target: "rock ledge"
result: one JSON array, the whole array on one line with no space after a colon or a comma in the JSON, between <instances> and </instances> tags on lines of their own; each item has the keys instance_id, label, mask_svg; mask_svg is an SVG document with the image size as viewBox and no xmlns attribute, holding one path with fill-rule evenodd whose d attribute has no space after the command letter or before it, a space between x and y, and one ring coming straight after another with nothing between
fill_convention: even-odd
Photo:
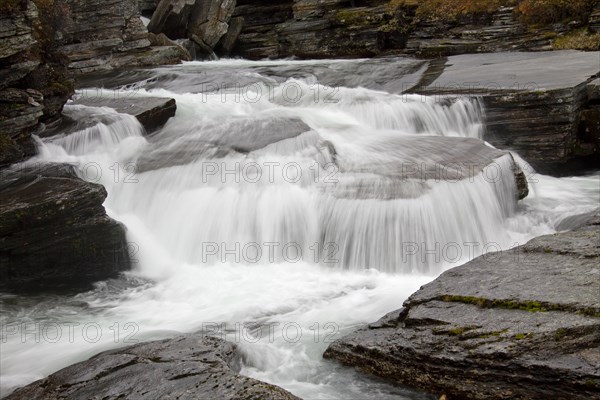
<instances>
[{"instance_id":1,"label":"rock ledge","mask_svg":"<svg viewBox=\"0 0 600 400\"><path fill-rule=\"evenodd\" d=\"M401 309L387 315L378 322L336 341L327 350L324 356L396 383L447 396L452 399L587 399L600 397L600 215L598 211L584 218L585 225L572 231L540 237L510 251L489 254L446 272L411 296Z\"/></svg>"}]
</instances>

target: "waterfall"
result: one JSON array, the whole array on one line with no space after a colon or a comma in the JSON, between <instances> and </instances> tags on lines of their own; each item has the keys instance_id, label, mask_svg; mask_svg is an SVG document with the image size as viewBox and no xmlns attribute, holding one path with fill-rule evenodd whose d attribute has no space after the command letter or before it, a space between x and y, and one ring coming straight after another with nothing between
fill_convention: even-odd
<instances>
[{"instance_id":1,"label":"waterfall","mask_svg":"<svg viewBox=\"0 0 600 400\"><path fill-rule=\"evenodd\" d=\"M424 397L355 375L352 371L322 361L321 356L330 341L401 306L407 296L445 270L488 252L508 249L535 236L553 233L563 217L594 210L600 190L597 177L553 178L536 174L514 153L528 175L531 195L517 204L511 155L481 141L486 113L479 99L430 97L404 94L396 90L404 82L384 80L411 63L391 58L385 60L265 61L223 60L117 73L113 79L124 84L115 90L97 89L93 93L111 98L156 96L176 98L177 114L160 130L148 136L135 118L104 108L67 105L64 111L76 124L56 137L37 138L39 155L29 162L64 162L76 165L82 178L106 187L106 213L125 224L132 252L133 270L118 279L98 283L95 289L75 296L28 298L0 294L0 324L73 324L73 331L54 342L22 340L15 334L2 343L2 394L104 350L128 344L122 340L131 330L115 338L114 327L135 326L134 340L148 340L201 330L208 324L221 326L229 339L235 341L243 356L242 373L283 387L304 398L414 400ZM88 341L82 333L91 322L104 332L97 342ZM295 342L285 339L281 329L291 323L303 333ZM272 338L260 334L278 325Z\"/></svg>"},{"instance_id":2,"label":"waterfall","mask_svg":"<svg viewBox=\"0 0 600 400\"><path fill-rule=\"evenodd\" d=\"M340 90L338 102L314 101L306 82L293 80L276 87L271 98L240 102L232 96L207 98L205 94L175 94L181 111L159 134L145 140L134 118L105 109L67 106L67 114L100 118L99 123L63 137L48 139L41 147L41 157L47 160L94 161L101 164L105 176L100 180L110 192L106 207L114 217L135 217L145 225L146 233L174 262L201 265L232 261L239 263L279 263L294 260L351 270L373 269L393 273L438 273L450 265L478 256L491 242L499 249L510 245L502 223L514 212L515 202L512 160L506 155L495 160L501 178L490 181L480 171L467 179L438 179L399 176L399 172L409 164L425 163L427 168L435 168L454 155L448 146L480 145L473 139L450 139L445 136L479 137L483 113L477 98L438 102L426 97L392 95L360 88ZM285 89L291 84L302 89L303 96L293 103L285 102ZM115 165L134 182L115 180Z\"/></svg>"}]
</instances>

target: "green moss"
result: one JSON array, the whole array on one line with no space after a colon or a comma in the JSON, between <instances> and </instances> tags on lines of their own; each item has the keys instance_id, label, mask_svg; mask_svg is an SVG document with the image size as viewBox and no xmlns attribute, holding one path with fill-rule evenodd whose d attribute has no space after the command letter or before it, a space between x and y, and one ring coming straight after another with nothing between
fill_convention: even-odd
<instances>
[{"instance_id":1,"label":"green moss","mask_svg":"<svg viewBox=\"0 0 600 400\"><path fill-rule=\"evenodd\" d=\"M547 307L543 306L542 303L535 301L520 302L512 300L491 300L479 297L465 296L453 296L447 295L441 297L441 300L447 302L456 302L475 305L481 308L493 308L512 309L516 309L531 312L544 312L548 311ZM551 308L554 309L559 307L557 306Z\"/></svg>"},{"instance_id":2,"label":"green moss","mask_svg":"<svg viewBox=\"0 0 600 400\"><path fill-rule=\"evenodd\" d=\"M505 330L498 331L494 331L479 335L476 338L484 339L494 337L498 337L508 332L508 329L503 329Z\"/></svg>"},{"instance_id":3,"label":"green moss","mask_svg":"<svg viewBox=\"0 0 600 400\"><path fill-rule=\"evenodd\" d=\"M453 336L458 336L469 330L471 328L462 327L458 327L449 330L448 333L449 334Z\"/></svg>"},{"instance_id":4,"label":"green moss","mask_svg":"<svg viewBox=\"0 0 600 400\"><path fill-rule=\"evenodd\" d=\"M528 334L518 333L520 334L513 335L514 339L518 340L522 340L526 338L527 338Z\"/></svg>"},{"instance_id":5,"label":"green moss","mask_svg":"<svg viewBox=\"0 0 600 400\"><path fill-rule=\"evenodd\" d=\"M560 341L567 335L567 331L563 328L559 328L555 333L555 341Z\"/></svg>"},{"instance_id":6,"label":"green moss","mask_svg":"<svg viewBox=\"0 0 600 400\"><path fill-rule=\"evenodd\" d=\"M336 13L334 18L338 23L349 26L358 26L356 27L369 26L378 23L382 22L383 15L370 12L363 9L358 8L356 9L347 9L339 11Z\"/></svg>"}]
</instances>

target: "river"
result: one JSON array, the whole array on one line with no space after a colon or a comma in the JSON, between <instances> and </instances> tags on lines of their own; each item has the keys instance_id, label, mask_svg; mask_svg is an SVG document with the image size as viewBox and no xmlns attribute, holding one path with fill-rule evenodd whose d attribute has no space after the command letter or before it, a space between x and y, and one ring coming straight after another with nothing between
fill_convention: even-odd
<instances>
[{"instance_id":1,"label":"river","mask_svg":"<svg viewBox=\"0 0 600 400\"><path fill-rule=\"evenodd\" d=\"M140 341L199 331L222 335L240 344L242 374L278 385L305 399L427 399L427 395L390 386L321 359L329 342L400 307L409 295L444 271L486 252L509 249L539 235L553 233L563 218L595 209L600 192L598 175L558 178L538 174L514 153L529 180L530 196L517 203L510 159L507 155L497 158L493 168L465 177L464 171L449 171L465 179L430 179L443 157L454 157L482 137L485 127L485 110L477 98L446 99L401 94L415 71L409 59L374 60L264 61L223 60L117 73L94 87L81 88L78 96L121 98L153 96L176 98L178 113L160 130L147 137L137 119L103 108L67 105L64 112L76 120L99 122L69 135L38 140L39 155L32 162L68 162L78 165L82 178L104 185L108 192L105 206L110 216L126 225L135 268L121 278L99 283L89 292L64 295L21 296L1 294L2 327L18 325L21 334L2 336L1 395L101 351ZM405 179L398 170L427 171L427 179Z\"/></svg>"}]
</instances>

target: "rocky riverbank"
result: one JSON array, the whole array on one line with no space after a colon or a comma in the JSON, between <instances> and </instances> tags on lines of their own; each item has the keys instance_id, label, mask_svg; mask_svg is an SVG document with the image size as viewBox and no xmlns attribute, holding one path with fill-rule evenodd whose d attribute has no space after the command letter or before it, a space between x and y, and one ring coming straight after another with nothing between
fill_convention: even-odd
<instances>
[{"instance_id":1,"label":"rocky riverbank","mask_svg":"<svg viewBox=\"0 0 600 400\"><path fill-rule=\"evenodd\" d=\"M164 399L224 399L299 400L296 396L276 386L237 374L239 358L234 344L212 337L189 335L166 340L145 343L102 353L88 360L66 368L16 391L6 400L71 398L84 399L116 399L120 398L135 399L159 398Z\"/></svg>"},{"instance_id":2,"label":"rocky riverbank","mask_svg":"<svg viewBox=\"0 0 600 400\"><path fill-rule=\"evenodd\" d=\"M592 50L600 50L600 34L598 30L599 5L591 1L580 0L571 4L550 1L541 5L533 4L528 0L516 1L446 2L435 0L418 1L376 0L353 1L345 0L237 0L218 0L197 2L193 0L164 0L156 2L144 1L139 7L152 18L149 27L150 32L166 34L170 39L190 39L199 48L199 55L206 56L214 51L220 56L233 55L251 59L294 57L308 58L370 57L394 53L412 54L427 57L436 57L460 54L505 51L537 51L570 48Z\"/></svg>"},{"instance_id":3,"label":"rocky riverbank","mask_svg":"<svg viewBox=\"0 0 600 400\"><path fill-rule=\"evenodd\" d=\"M180 46L163 41L160 46L152 46L146 29L140 19L137 2L130 0L112 0L108 2L96 2L92 0L58 0L50 2L27 0L8 0L1 6L0 23L0 110L0 167L24 160L35 153L35 147L30 134L39 132L60 120L63 106L74 92L73 75L124 67L178 63L188 57Z\"/></svg>"},{"instance_id":4,"label":"rocky riverbank","mask_svg":"<svg viewBox=\"0 0 600 400\"><path fill-rule=\"evenodd\" d=\"M385 316L380 320L333 343L327 350L324 356L395 383L437 394L445 394L450 399L592 399L600 395L600 269L600 212L565 221L563 228L576 228L572 231L539 237L510 251L488 254L444 273L439 278L423 287L406 301L403 308Z\"/></svg>"}]
</instances>

